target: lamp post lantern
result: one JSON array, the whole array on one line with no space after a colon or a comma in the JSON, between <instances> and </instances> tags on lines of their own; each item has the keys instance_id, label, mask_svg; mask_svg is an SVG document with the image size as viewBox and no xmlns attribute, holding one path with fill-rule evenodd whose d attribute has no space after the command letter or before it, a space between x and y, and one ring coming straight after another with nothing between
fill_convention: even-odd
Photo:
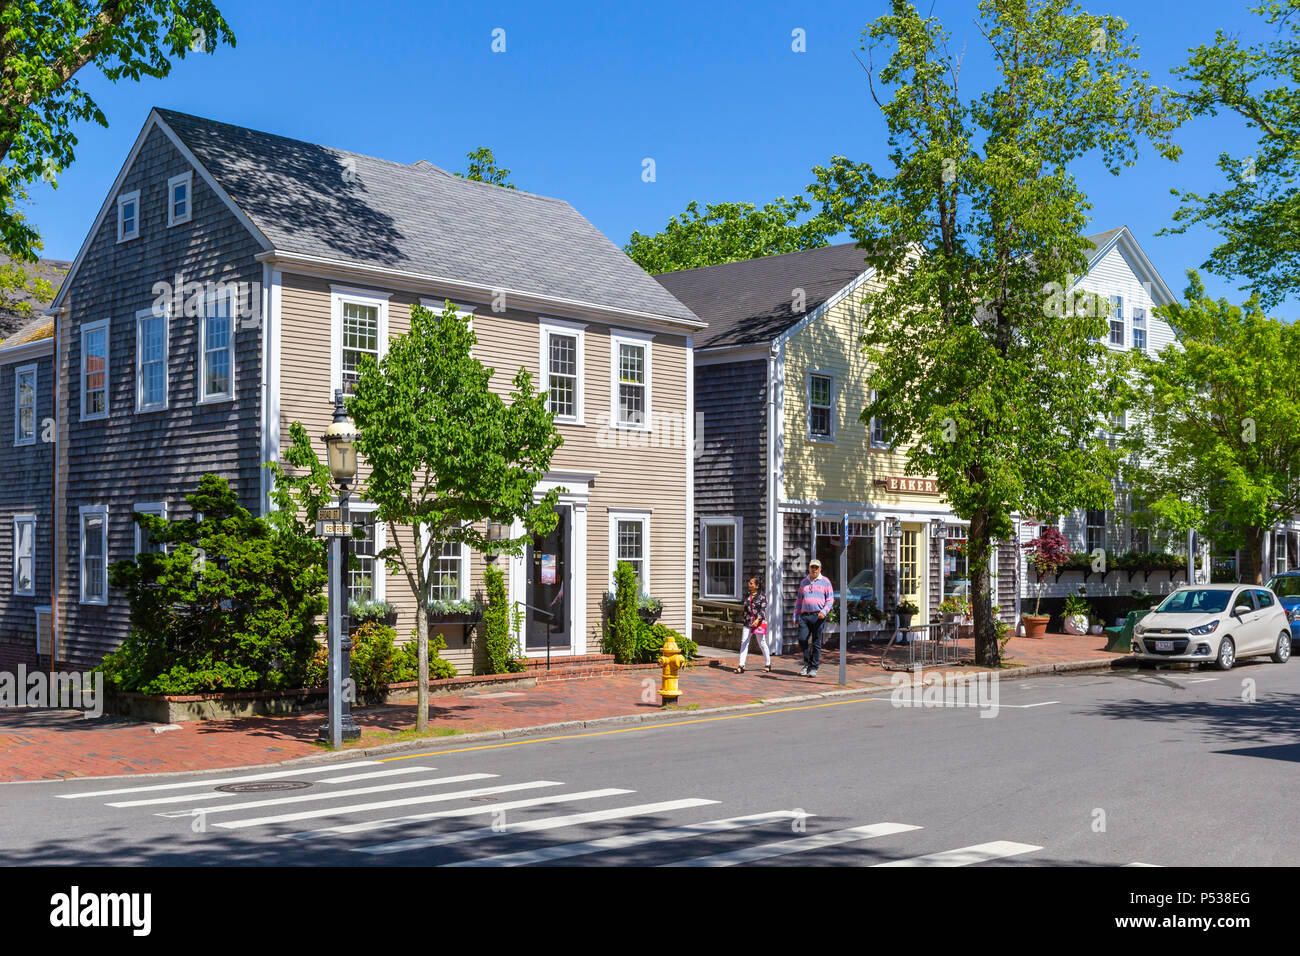
<instances>
[{"instance_id":1,"label":"lamp post lantern","mask_svg":"<svg viewBox=\"0 0 1300 956\"><path fill-rule=\"evenodd\" d=\"M351 715L351 703L355 694L350 675L350 618L347 607L348 588L347 575L352 530L349 512L349 487L355 479L357 470L356 444L359 436L356 426L345 413L342 389L335 390L334 420L324 434L329 469L340 490L338 521L330 538L329 571L329 721L320 728L320 738L329 740L332 748L339 749L344 741L360 739L360 729Z\"/></svg>"}]
</instances>

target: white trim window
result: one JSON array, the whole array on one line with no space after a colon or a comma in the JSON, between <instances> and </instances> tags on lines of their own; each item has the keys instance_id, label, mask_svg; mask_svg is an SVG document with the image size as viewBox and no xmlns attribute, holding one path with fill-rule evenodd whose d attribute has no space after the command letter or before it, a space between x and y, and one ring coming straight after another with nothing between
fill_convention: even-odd
<instances>
[{"instance_id":1,"label":"white trim window","mask_svg":"<svg viewBox=\"0 0 1300 956\"><path fill-rule=\"evenodd\" d=\"M742 519L737 517L701 518L700 543L700 593L703 598L738 600L742 597L741 582L741 539Z\"/></svg>"},{"instance_id":2,"label":"white trim window","mask_svg":"<svg viewBox=\"0 0 1300 956\"><path fill-rule=\"evenodd\" d=\"M650 589L650 515L645 512L611 512L609 516L609 577L611 591L614 586L614 576L618 562L626 562L633 566L637 574L640 590L647 593Z\"/></svg>"},{"instance_id":3,"label":"white trim window","mask_svg":"<svg viewBox=\"0 0 1300 956\"><path fill-rule=\"evenodd\" d=\"M81 334L81 362L80 421L87 421L107 418L109 413L108 394L109 360L109 320L100 320L82 325Z\"/></svg>"},{"instance_id":4,"label":"white trim window","mask_svg":"<svg viewBox=\"0 0 1300 956\"><path fill-rule=\"evenodd\" d=\"M361 503L350 506L350 517L354 528L363 532L363 538L353 538L349 543L354 566L348 568L348 601L368 602L385 600L385 562L376 556L385 546L385 526L375 518L376 506L370 503Z\"/></svg>"},{"instance_id":5,"label":"white trim window","mask_svg":"<svg viewBox=\"0 0 1300 956\"><path fill-rule=\"evenodd\" d=\"M544 387L547 394L547 408L557 423L584 424L584 378L585 326L574 323L558 323L551 321L539 324L540 348L539 361L544 377Z\"/></svg>"},{"instance_id":6,"label":"white trim window","mask_svg":"<svg viewBox=\"0 0 1300 956\"><path fill-rule=\"evenodd\" d=\"M200 403L232 400L235 395L235 323L230 294L216 294L206 300L200 335L201 367L200 372Z\"/></svg>"},{"instance_id":7,"label":"white trim window","mask_svg":"<svg viewBox=\"0 0 1300 956\"><path fill-rule=\"evenodd\" d=\"M1147 324L1145 307L1134 307L1131 311L1132 335L1132 349L1137 350L1145 350L1147 342Z\"/></svg>"},{"instance_id":8,"label":"white trim window","mask_svg":"<svg viewBox=\"0 0 1300 956\"><path fill-rule=\"evenodd\" d=\"M1122 349L1125 345L1125 326L1123 296L1113 295L1109 297L1110 302L1109 323L1109 344Z\"/></svg>"},{"instance_id":9,"label":"white trim window","mask_svg":"<svg viewBox=\"0 0 1300 956\"><path fill-rule=\"evenodd\" d=\"M33 364L18 367L15 372L15 405L14 444L18 446L36 444L36 407L38 366Z\"/></svg>"},{"instance_id":10,"label":"white trim window","mask_svg":"<svg viewBox=\"0 0 1300 956\"><path fill-rule=\"evenodd\" d=\"M806 384L807 418L807 439L814 441L834 442L835 438L835 376L815 370L811 370L807 373Z\"/></svg>"},{"instance_id":11,"label":"white trim window","mask_svg":"<svg viewBox=\"0 0 1300 956\"><path fill-rule=\"evenodd\" d=\"M79 507L80 535L80 604L107 605L108 567L108 508L101 505L84 505Z\"/></svg>"},{"instance_id":12,"label":"white trim window","mask_svg":"<svg viewBox=\"0 0 1300 956\"><path fill-rule=\"evenodd\" d=\"M163 410L168 406L169 313L165 310L156 311L152 308L139 311L136 315L137 350L136 363L136 413Z\"/></svg>"},{"instance_id":13,"label":"white trim window","mask_svg":"<svg viewBox=\"0 0 1300 956\"><path fill-rule=\"evenodd\" d=\"M1085 551L1090 554L1106 548L1106 511L1102 509L1086 509L1085 514Z\"/></svg>"},{"instance_id":14,"label":"white trim window","mask_svg":"<svg viewBox=\"0 0 1300 956\"><path fill-rule=\"evenodd\" d=\"M651 384L652 378L651 335L624 331L612 331L611 336L611 406L614 410L614 426L619 428L651 430Z\"/></svg>"},{"instance_id":15,"label":"white trim window","mask_svg":"<svg viewBox=\"0 0 1300 956\"><path fill-rule=\"evenodd\" d=\"M134 523L135 527L134 553L138 555L143 554L156 554L165 552L166 547L153 541L148 531L138 523ZM166 519L167 515L166 502L146 502L144 503L136 503L133 507L134 512L148 514L161 518Z\"/></svg>"},{"instance_id":16,"label":"white trim window","mask_svg":"<svg viewBox=\"0 0 1300 956\"><path fill-rule=\"evenodd\" d=\"M888 436L882 424L878 418L872 417L869 424L869 439L872 447L881 449L888 448L890 444ZM870 390L870 401L874 403L877 398L877 394L876 390Z\"/></svg>"},{"instance_id":17,"label":"white trim window","mask_svg":"<svg viewBox=\"0 0 1300 956\"><path fill-rule=\"evenodd\" d=\"M169 178L168 183L168 227L190 222L192 216L192 169L182 174Z\"/></svg>"},{"instance_id":18,"label":"white trim window","mask_svg":"<svg viewBox=\"0 0 1300 956\"><path fill-rule=\"evenodd\" d=\"M119 196L117 203L117 242L124 242L140 237L140 190L135 190Z\"/></svg>"},{"instance_id":19,"label":"white trim window","mask_svg":"<svg viewBox=\"0 0 1300 956\"><path fill-rule=\"evenodd\" d=\"M13 519L13 594L19 596L35 596L35 548L36 518L34 514L17 514Z\"/></svg>"},{"instance_id":20,"label":"white trim window","mask_svg":"<svg viewBox=\"0 0 1300 956\"><path fill-rule=\"evenodd\" d=\"M1288 532L1284 530L1275 531L1273 553L1274 574L1282 574L1288 570Z\"/></svg>"},{"instance_id":21,"label":"white trim window","mask_svg":"<svg viewBox=\"0 0 1300 956\"><path fill-rule=\"evenodd\" d=\"M468 546L455 542L436 542L431 550L430 595L431 600L450 601L467 600L469 591L468 564Z\"/></svg>"},{"instance_id":22,"label":"white trim window","mask_svg":"<svg viewBox=\"0 0 1300 956\"><path fill-rule=\"evenodd\" d=\"M388 335L388 294L332 286L331 371L331 400L336 389L342 389L345 395L350 395L360 376L360 363L367 355L377 362L386 355Z\"/></svg>"}]
</instances>

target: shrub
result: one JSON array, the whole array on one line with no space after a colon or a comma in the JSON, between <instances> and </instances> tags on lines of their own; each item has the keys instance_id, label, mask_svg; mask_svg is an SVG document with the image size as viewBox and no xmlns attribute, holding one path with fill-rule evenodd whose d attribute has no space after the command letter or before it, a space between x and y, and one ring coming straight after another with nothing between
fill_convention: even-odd
<instances>
[{"instance_id":1,"label":"shrub","mask_svg":"<svg viewBox=\"0 0 1300 956\"><path fill-rule=\"evenodd\" d=\"M619 561L615 573L615 593L612 611L608 612L605 632L602 641L602 652L613 655L618 663L625 664L636 662L643 629L647 627L637 610L640 592L638 577L630 563Z\"/></svg>"},{"instance_id":2,"label":"shrub","mask_svg":"<svg viewBox=\"0 0 1300 956\"><path fill-rule=\"evenodd\" d=\"M195 493L186 497L195 515L185 520L169 520L137 512L135 519L164 550L115 563L110 570L111 585L126 591L130 604L130 630L126 641L99 666L107 685L115 689L153 694L183 694L227 690L260 690L302 686L317 648L318 619L326 609L323 542L287 525L275 526L245 510L224 478L204 474Z\"/></svg>"},{"instance_id":3,"label":"shrub","mask_svg":"<svg viewBox=\"0 0 1300 956\"><path fill-rule=\"evenodd\" d=\"M1065 597L1063 611L1063 617L1070 617L1080 615L1091 618L1092 613L1091 608L1087 601L1081 596L1074 594L1070 594Z\"/></svg>"},{"instance_id":4,"label":"shrub","mask_svg":"<svg viewBox=\"0 0 1300 956\"><path fill-rule=\"evenodd\" d=\"M487 605L483 613L484 642L485 660L483 673L491 674L520 672L525 668L516 639L512 632L512 620L503 573L493 564L487 564L484 574Z\"/></svg>"},{"instance_id":5,"label":"shrub","mask_svg":"<svg viewBox=\"0 0 1300 956\"><path fill-rule=\"evenodd\" d=\"M418 681L418 644L416 635L413 630L411 639L397 651L391 676L389 683ZM440 651L446 649L446 643L443 635L439 634L428 639L428 672L431 680L452 678L458 674L454 664L438 656Z\"/></svg>"},{"instance_id":6,"label":"shrub","mask_svg":"<svg viewBox=\"0 0 1300 956\"><path fill-rule=\"evenodd\" d=\"M638 645L637 660L641 663L656 663L662 653L664 645L669 635L673 637L682 655L688 659L693 659L698 653L697 643L662 624L645 625L643 621L638 637L639 641Z\"/></svg>"}]
</instances>

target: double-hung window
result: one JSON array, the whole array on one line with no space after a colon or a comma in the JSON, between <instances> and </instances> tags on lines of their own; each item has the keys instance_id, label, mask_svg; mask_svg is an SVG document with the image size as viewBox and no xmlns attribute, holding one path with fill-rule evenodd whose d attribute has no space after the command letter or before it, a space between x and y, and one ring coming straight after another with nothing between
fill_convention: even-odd
<instances>
[{"instance_id":1,"label":"double-hung window","mask_svg":"<svg viewBox=\"0 0 1300 956\"><path fill-rule=\"evenodd\" d=\"M1132 328L1132 349L1137 350L1142 350L1146 348L1147 325L1145 308L1134 307L1131 314Z\"/></svg>"},{"instance_id":2,"label":"double-hung window","mask_svg":"<svg viewBox=\"0 0 1300 956\"><path fill-rule=\"evenodd\" d=\"M1104 550L1106 546L1106 510L1087 509L1085 520L1085 550L1090 554L1100 550Z\"/></svg>"},{"instance_id":3,"label":"double-hung window","mask_svg":"<svg viewBox=\"0 0 1300 956\"><path fill-rule=\"evenodd\" d=\"M367 357L377 363L385 355L388 331L388 294L353 289L334 286L332 296L332 315L331 400L335 389L342 389L345 395L351 395L361 374L362 364Z\"/></svg>"},{"instance_id":4,"label":"double-hung window","mask_svg":"<svg viewBox=\"0 0 1300 956\"><path fill-rule=\"evenodd\" d=\"M81 346L81 421L106 418L108 414L109 324L107 319L82 325Z\"/></svg>"},{"instance_id":5,"label":"double-hung window","mask_svg":"<svg viewBox=\"0 0 1300 956\"><path fill-rule=\"evenodd\" d=\"M13 595L30 596L35 594L34 574L35 570L35 541L36 519L32 514L15 515L13 522Z\"/></svg>"},{"instance_id":6,"label":"double-hung window","mask_svg":"<svg viewBox=\"0 0 1300 956\"><path fill-rule=\"evenodd\" d=\"M465 573L465 547L458 542L435 542L431 550L430 587L430 596L432 600L447 601L461 601L468 592L468 580Z\"/></svg>"},{"instance_id":7,"label":"double-hung window","mask_svg":"<svg viewBox=\"0 0 1300 956\"><path fill-rule=\"evenodd\" d=\"M15 410L14 445L30 445L36 442L36 407L37 365L28 365L16 368L15 379Z\"/></svg>"},{"instance_id":8,"label":"double-hung window","mask_svg":"<svg viewBox=\"0 0 1300 956\"><path fill-rule=\"evenodd\" d=\"M165 546L155 541L148 530L142 525L137 522L135 526L135 554L157 554L165 551ZM134 504L134 512L142 514L146 514L165 519L167 515L166 502L148 502Z\"/></svg>"},{"instance_id":9,"label":"double-hung window","mask_svg":"<svg viewBox=\"0 0 1300 956\"><path fill-rule=\"evenodd\" d=\"M615 410L615 425L619 427L650 430L651 424L651 336L630 332L616 332L611 334L612 351L611 356L613 387L612 404Z\"/></svg>"},{"instance_id":10,"label":"double-hung window","mask_svg":"<svg viewBox=\"0 0 1300 956\"><path fill-rule=\"evenodd\" d=\"M834 409L834 376L814 372L810 372L807 379L808 427L808 439L833 442L835 432Z\"/></svg>"},{"instance_id":11,"label":"double-hung window","mask_svg":"<svg viewBox=\"0 0 1300 956\"><path fill-rule=\"evenodd\" d=\"M80 528L80 604L107 604L108 564L108 515L106 506L83 506L79 508Z\"/></svg>"},{"instance_id":12,"label":"double-hung window","mask_svg":"<svg viewBox=\"0 0 1300 956\"><path fill-rule=\"evenodd\" d=\"M641 592L649 591L649 515L645 513L626 513L610 512L610 587L614 582L614 573L619 562L625 562L631 565L637 575Z\"/></svg>"},{"instance_id":13,"label":"double-hung window","mask_svg":"<svg viewBox=\"0 0 1300 956\"><path fill-rule=\"evenodd\" d=\"M192 215L192 170L168 179L168 223L169 227L189 222Z\"/></svg>"},{"instance_id":14,"label":"double-hung window","mask_svg":"<svg viewBox=\"0 0 1300 956\"><path fill-rule=\"evenodd\" d=\"M122 242L137 238L140 234L140 194L139 189L119 196L117 206L117 241Z\"/></svg>"},{"instance_id":15,"label":"double-hung window","mask_svg":"<svg viewBox=\"0 0 1300 956\"><path fill-rule=\"evenodd\" d=\"M206 299L201 335L201 368L200 401L206 402L234 399L235 354L235 323L231 294L219 294Z\"/></svg>"},{"instance_id":16,"label":"double-hung window","mask_svg":"<svg viewBox=\"0 0 1300 956\"><path fill-rule=\"evenodd\" d=\"M701 519L701 596L705 598L716 598L738 600L742 597L740 558L742 519L730 517Z\"/></svg>"},{"instance_id":17,"label":"double-hung window","mask_svg":"<svg viewBox=\"0 0 1300 956\"><path fill-rule=\"evenodd\" d=\"M881 422L878 418L874 417L870 421L870 442L873 447L882 448L887 448L889 444L888 436ZM870 400L873 404L877 398L877 392L871 389L870 396Z\"/></svg>"},{"instance_id":18,"label":"double-hung window","mask_svg":"<svg viewBox=\"0 0 1300 956\"><path fill-rule=\"evenodd\" d=\"M1120 348L1125 346L1125 326L1123 296L1110 296L1109 331L1109 343Z\"/></svg>"},{"instance_id":19,"label":"double-hung window","mask_svg":"<svg viewBox=\"0 0 1300 956\"><path fill-rule=\"evenodd\" d=\"M583 391L584 335L583 327L576 324L559 325L543 323L540 327L541 347L540 359L544 377L544 385L547 396L547 407L556 422L583 424Z\"/></svg>"},{"instance_id":20,"label":"double-hung window","mask_svg":"<svg viewBox=\"0 0 1300 956\"><path fill-rule=\"evenodd\" d=\"M363 535L359 538L354 537L349 543L352 559L348 572L348 600L362 603L383 600L382 563L375 557L382 548L380 542L383 524L376 521L373 511L361 511L353 510L350 514L353 527Z\"/></svg>"},{"instance_id":21,"label":"double-hung window","mask_svg":"<svg viewBox=\"0 0 1300 956\"><path fill-rule=\"evenodd\" d=\"M169 335L169 314L164 310L147 309L138 312L136 318L137 340L136 373L136 412L166 409L168 401L168 387L167 374Z\"/></svg>"}]
</instances>

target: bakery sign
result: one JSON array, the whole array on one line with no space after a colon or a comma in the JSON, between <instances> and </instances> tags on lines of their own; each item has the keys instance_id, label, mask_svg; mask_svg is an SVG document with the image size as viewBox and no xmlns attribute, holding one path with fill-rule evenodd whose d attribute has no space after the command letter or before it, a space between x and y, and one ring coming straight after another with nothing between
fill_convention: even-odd
<instances>
[{"instance_id":1,"label":"bakery sign","mask_svg":"<svg viewBox=\"0 0 1300 956\"><path fill-rule=\"evenodd\" d=\"M889 492L912 493L932 495L940 495L936 479L919 478L900 476L888 476L878 482L884 485Z\"/></svg>"}]
</instances>

